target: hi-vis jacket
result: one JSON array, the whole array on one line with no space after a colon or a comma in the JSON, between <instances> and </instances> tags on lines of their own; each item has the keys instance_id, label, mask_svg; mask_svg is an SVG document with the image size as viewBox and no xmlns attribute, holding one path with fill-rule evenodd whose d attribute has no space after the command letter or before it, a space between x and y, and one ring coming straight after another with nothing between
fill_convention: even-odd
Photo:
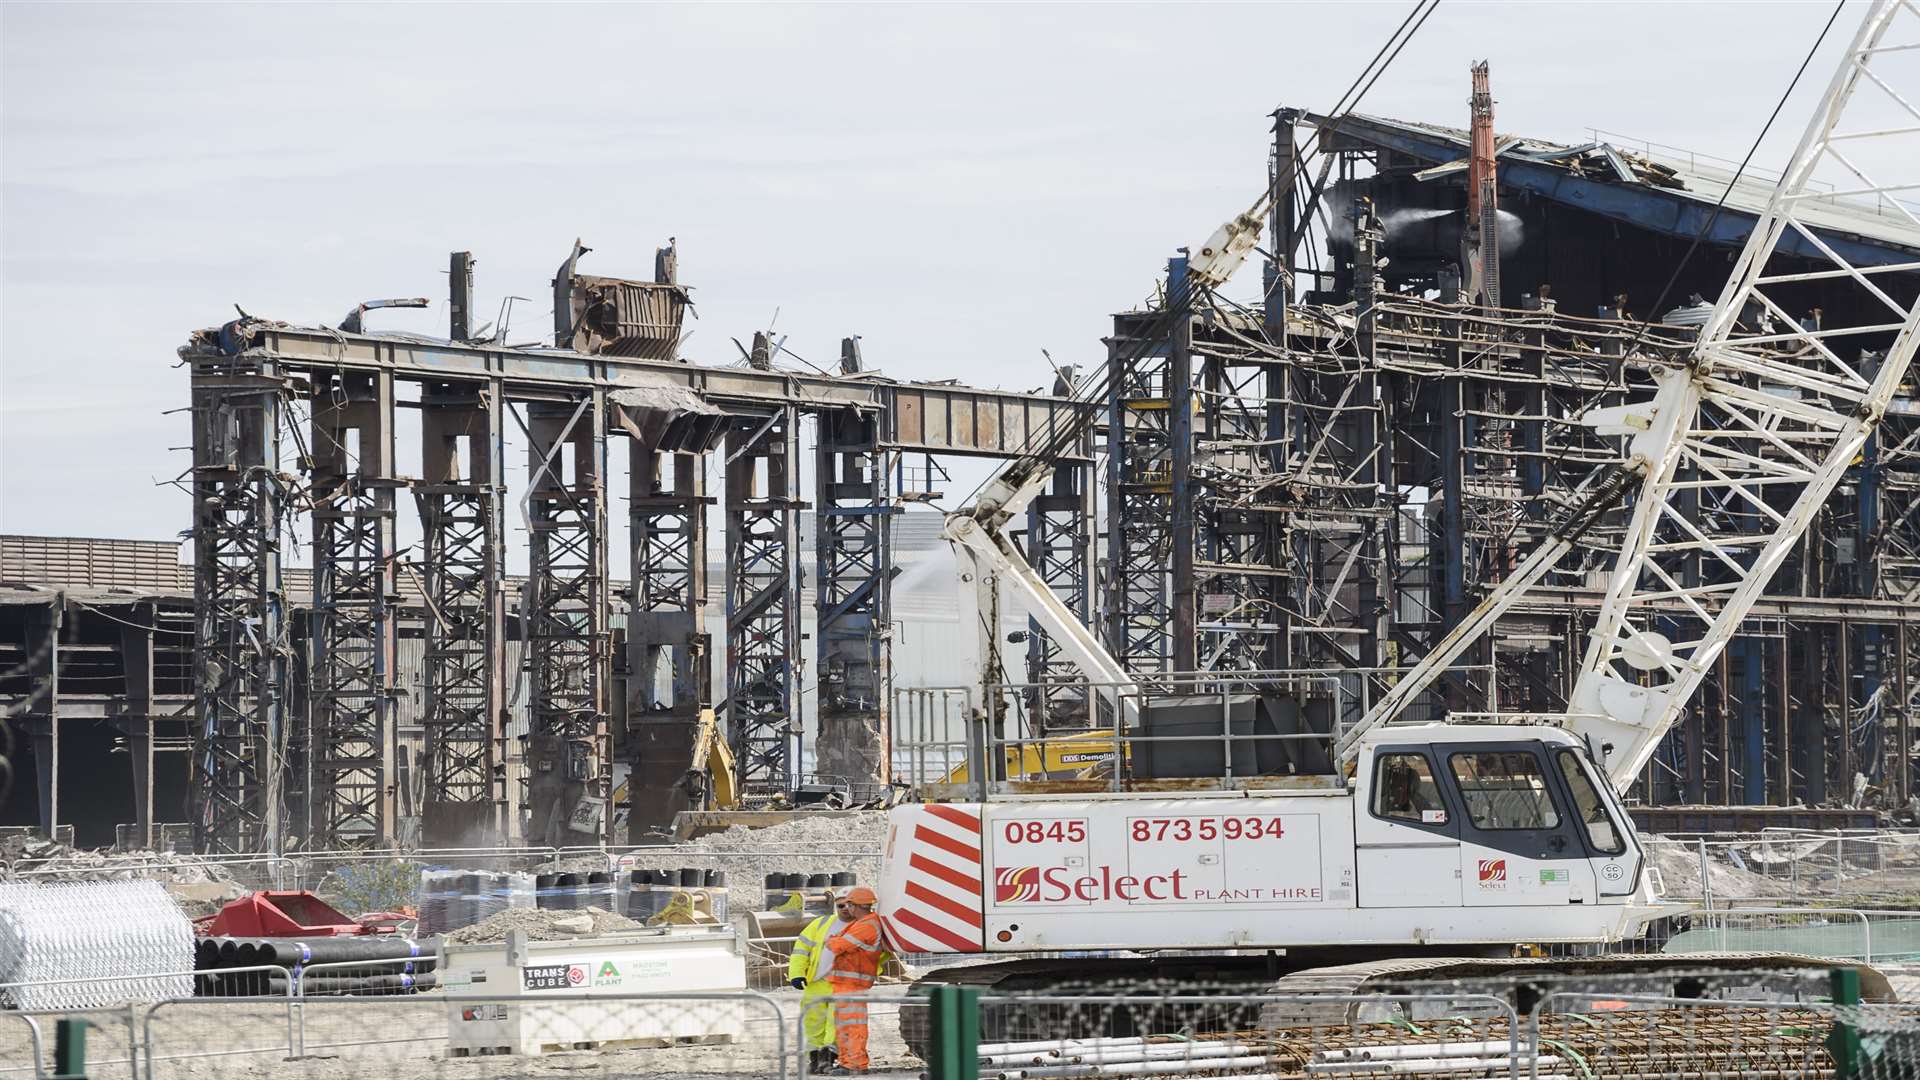
<instances>
[{"instance_id":1,"label":"hi-vis jacket","mask_svg":"<svg viewBox=\"0 0 1920 1080\"><path fill-rule=\"evenodd\" d=\"M826 938L843 930L848 925L839 920L837 915L830 913L818 917L807 925L798 936L793 945L787 970L787 979L804 978L810 983L823 978L822 966L817 962L832 954L825 947Z\"/></svg>"},{"instance_id":2,"label":"hi-vis jacket","mask_svg":"<svg viewBox=\"0 0 1920 1080\"><path fill-rule=\"evenodd\" d=\"M876 915L868 914L847 927L840 935L829 937L825 944L833 953L833 966L826 976L837 991L858 991L871 987L880 968L891 955L884 949L881 939L881 923Z\"/></svg>"}]
</instances>

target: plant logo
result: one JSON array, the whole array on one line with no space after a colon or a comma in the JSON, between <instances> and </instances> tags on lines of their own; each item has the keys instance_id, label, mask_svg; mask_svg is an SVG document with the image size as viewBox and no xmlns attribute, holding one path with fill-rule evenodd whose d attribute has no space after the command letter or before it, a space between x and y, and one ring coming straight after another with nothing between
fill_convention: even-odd
<instances>
[{"instance_id":1,"label":"plant logo","mask_svg":"<svg viewBox=\"0 0 1920 1080\"><path fill-rule=\"evenodd\" d=\"M1040 868L1035 866L998 869L996 873L996 883L995 900L997 904L1033 902L1039 899L1040 887Z\"/></svg>"},{"instance_id":2,"label":"plant logo","mask_svg":"<svg viewBox=\"0 0 1920 1080\"><path fill-rule=\"evenodd\" d=\"M1486 860L1477 860L1478 880L1483 887L1502 887L1507 879L1507 864L1505 859L1498 859Z\"/></svg>"}]
</instances>

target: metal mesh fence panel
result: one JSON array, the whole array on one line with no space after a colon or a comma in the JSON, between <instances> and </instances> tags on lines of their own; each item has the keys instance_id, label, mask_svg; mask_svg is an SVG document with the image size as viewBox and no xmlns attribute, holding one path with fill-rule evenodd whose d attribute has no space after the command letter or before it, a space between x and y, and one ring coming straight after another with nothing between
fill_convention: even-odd
<instances>
[{"instance_id":1,"label":"metal mesh fence panel","mask_svg":"<svg viewBox=\"0 0 1920 1080\"><path fill-rule=\"evenodd\" d=\"M549 1076L592 1077L786 1077L788 1020L773 1000L756 994L519 997L433 994L395 997L311 997L292 1000L178 1001L156 1004L144 1018L141 1080L271 1076L276 1080L353 1080L361 1077L476 1080Z\"/></svg>"}]
</instances>

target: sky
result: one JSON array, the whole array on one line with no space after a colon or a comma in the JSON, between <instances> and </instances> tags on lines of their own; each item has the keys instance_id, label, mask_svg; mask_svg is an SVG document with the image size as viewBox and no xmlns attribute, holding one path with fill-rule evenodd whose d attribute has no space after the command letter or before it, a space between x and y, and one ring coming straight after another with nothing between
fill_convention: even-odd
<instances>
[{"instance_id":1,"label":"sky","mask_svg":"<svg viewBox=\"0 0 1920 1080\"><path fill-rule=\"evenodd\" d=\"M190 524L188 496L165 483L188 468L187 378L174 353L191 332L235 313L332 325L367 297L431 296L429 311L375 313L371 326L444 334L447 252L471 249L478 260L476 322L493 320L505 295L517 295L514 341L551 330L550 278L576 235L593 248L581 272L648 278L654 248L673 236L699 311L684 351L697 364L737 363L736 339L771 325L798 356L831 368L842 336L861 334L866 364L891 376L1027 390L1052 384L1048 362L1096 363L1109 316L1144 299L1176 247L1197 244L1264 186L1270 112L1279 105L1327 109L1411 8L1411 2L1253 5L194 5L0 4L0 532L169 539ZM1590 128L1739 159L1832 10L1832 3L1444 3L1362 101L1359 112L1465 126L1471 62L1490 61L1499 132L1584 143ZM1756 164L1784 161L1863 5L1852 0Z\"/></svg>"}]
</instances>

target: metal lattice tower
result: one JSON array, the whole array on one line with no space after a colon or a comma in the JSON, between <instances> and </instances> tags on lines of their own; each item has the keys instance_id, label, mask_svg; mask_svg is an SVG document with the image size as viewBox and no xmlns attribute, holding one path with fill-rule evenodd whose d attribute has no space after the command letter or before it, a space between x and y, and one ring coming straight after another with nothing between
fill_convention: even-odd
<instances>
[{"instance_id":1,"label":"metal lattice tower","mask_svg":"<svg viewBox=\"0 0 1920 1080\"><path fill-rule=\"evenodd\" d=\"M526 505L530 524L529 576L524 612L530 708L528 748L530 841L549 844L602 836L612 823L610 811L584 830L568 827L583 798L605 799L610 793L608 695L611 677L605 538L605 393L596 390L572 405L529 405L528 418L531 477Z\"/></svg>"},{"instance_id":2,"label":"metal lattice tower","mask_svg":"<svg viewBox=\"0 0 1920 1080\"><path fill-rule=\"evenodd\" d=\"M848 783L864 794L880 790L888 779L892 617L892 516L900 511L892 489L896 454L881 448L879 415L849 410L819 412L815 472L818 725L814 771L825 782Z\"/></svg>"},{"instance_id":3,"label":"metal lattice tower","mask_svg":"<svg viewBox=\"0 0 1920 1080\"><path fill-rule=\"evenodd\" d=\"M1800 535L1865 448L1871 428L1905 378L1920 332L1920 303L1893 277L1915 267L1821 238L1814 230L1820 204L1868 198L1918 227L1920 219L1900 198L1920 186L1920 155L1912 151L1920 113L1909 101L1920 85L1910 54L1920 43L1920 18L1907 3L1871 7L1712 312L1690 363L1662 374L1654 401L1627 407L1636 418L1633 453L1646 457L1650 480L1635 508L1569 707L1617 718L1622 752L1607 765L1617 784L1635 778L1658 748L1636 733L1663 729L1676 718L1773 576L1801 546ZM1797 288L1818 281L1867 314L1859 320L1826 324L1819 313L1799 310ZM1824 681L1848 691L1847 645L1839 645L1840 675L1818 639L1802 642L1807 694ZM1707 490L1740 509L1740 516L1702 513L1697 494ZM1751 513L1767 521L1761 530L1741 527ZM1811 262L1808 270L1776 262L1788 256ZM1824 775L1824 763L1811 746L1809 755ZM1825 724L1802 724L1801 731L1821 732ZM1840 724L1851 728L1850 703ZM1895 42L1881 44L1896 23Z\"/></svg>"},{"instance_id":4,"label":"metal lattice tower","mask_svg":"<svg viewBox=\"0 0 1920 1080\"><path fill-rule=\"evenodd\" d=\"M423 526L422 582L430 611L425 622L424 725L422 837L429 847L481 846L499 839L505 832L504 733L500 718L504 695L504 665L498 661L505 642L502 549L501 391L497 385L478 391L445 384L428 387L422 398L423 478L414 488Z\"/></svg>"},{"instance_id":5,"label":"metal lattice tower","mask_svg":"<svg viewBox=\"0 0 1920 1080\"><path fill-rule=\"evenodd\" d=\"M285 750L289 644L281 570L281 519L287 508L279 457L287 394L272 364L250 359L195 358L193 375L196 723L192 731L195 848L206 853L243 854L280 849L282 819L281 766Z\"/></svg>"},{"instance_id":6,"label":"metal lattice tower","mask_svg":"<svg viewBox=\"0 0 1920 1080\"><path fill-rule=\"evenodd\" d=\"M1132 672L1168 671L1174 654L1169 565L1172 541L1172 452L1169 425L1168 360L1164 343L1143 340L1140 316L1118 316L1109 349L1107 456L1107 564L1104 582L1107 650Z\"/></svg>"},{"instance_id":7,"label":"metal lattice tower","mask_svg":"<svg viewBox=\"0 0 1920 1080\"><path fill-rule=\"evenodd\" d=\"M314 604L309 638L313 657L307 688L311 720L308 754L311 844L322 849L390 841L393 836L393 797L388 778L392 760L395 637L395 482L393 478L393 385L390 377L345 375L315 385L312 406Z\"/></svg>"},{"instance_id":8,"label":"metal lattice tower","mask_svg":"<svg viewBox=\"0 0 1920 1080\"><path fill-rule=\"evenodd\" d=\"M795 554L799 551L796 465L799 454L797 410L783 406L766 415L737 417L727 439L726 512L728 724L742 788L750 794L777 794L792 788L798 735L799 629Z\"/></svg>"},{"instance_id":9,"label":"metal lattice tower","mask_svg":"<svg viewBox=\"0 0 1920 1080\"><path fill-rule=\"evenodd\" d=\"M1082 463L1063 461L1055 466L1049 489L1028 504L1025 554L1029 563L1059 598L1084 624L1093 625L1096 515L1092 468ZM1048 637L1038 620L1030 620L1026 679L1036 688L1029 691L1026 705L1040 732L1085 728L1090 721L1087 690L1079 684L1077 667L1063 657L1060 646ZM1071 379L1062 375L1054 388L1055 397L1072 397ZM1087 433L1078 452L1091 459L1092 431Z\"/></svg>"}]
</instances>

